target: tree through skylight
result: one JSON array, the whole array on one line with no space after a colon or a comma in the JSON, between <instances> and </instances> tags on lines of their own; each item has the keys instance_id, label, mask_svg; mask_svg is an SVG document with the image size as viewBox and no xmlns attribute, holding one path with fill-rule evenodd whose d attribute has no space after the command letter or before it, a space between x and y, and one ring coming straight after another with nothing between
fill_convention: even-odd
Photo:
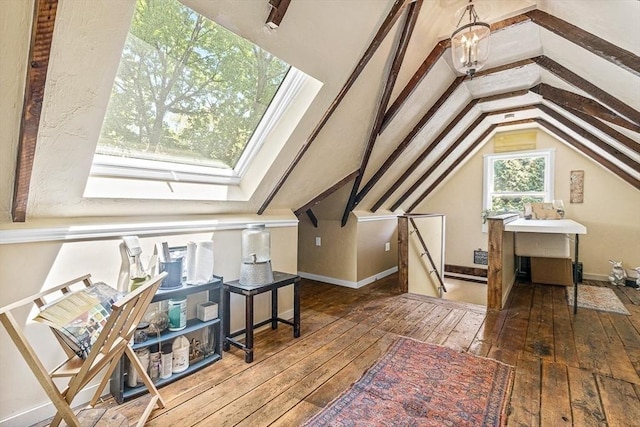
<instances>
[{"instance_id":1,"label":"tree through skylight","mask_svg":"<svg viewBox=\"0 0 640 427\"><path fill-rule=\"evenodd\" d=\"M174 0L138 0L114 84L96 152L104 155L200 165L231 169L235 167L288 71L289 65L250 42L238 36Z\"/></svg>"}]
</instances>

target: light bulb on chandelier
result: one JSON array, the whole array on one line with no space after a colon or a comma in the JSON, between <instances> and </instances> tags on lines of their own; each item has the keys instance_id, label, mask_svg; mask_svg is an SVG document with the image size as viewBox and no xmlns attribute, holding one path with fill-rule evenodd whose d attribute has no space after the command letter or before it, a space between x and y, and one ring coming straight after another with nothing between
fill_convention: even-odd
<instances>
[{"instance_id":1,"label":"light bulb on chandelier","mask_svg":"<svg viewBox=\"0 0 640 427\"><path fill-rule=\"evenodd\" d=\"M458 71L471 77L485 65L489 54L489 44L490 28L489 24L480 21L472 0L470 0L462 13L456 29L451 36L451 45L452 61L454 66ZM465 17L468 16L468 22L460 27L460 25Z\"/></svg>"}]
</instances>

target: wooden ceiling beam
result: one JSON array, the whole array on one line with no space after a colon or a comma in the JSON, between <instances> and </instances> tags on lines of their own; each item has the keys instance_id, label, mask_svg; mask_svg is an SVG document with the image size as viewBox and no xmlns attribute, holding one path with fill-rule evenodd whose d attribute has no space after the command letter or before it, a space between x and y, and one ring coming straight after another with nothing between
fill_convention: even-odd
<instances>
[{"instance_id":1,"label":"wooden ceiling beam","mask_svg":"<svg viewBox=\"0 0 640 427\"><path fill-rule=\"evenodd\" d=\"M529 65L536 64L532 58L528 58L526 59L517 61L499 66L489 69L479 71L474 74L473 79L477 79L485 76L517 68L520 68ZM471 80L471 77L465 75L465 80Z\"/></svg>"},{"instance_id":2,"label":"wooden ceiling beam","mask_svg":"<svg viewBox=\"0 0 640 427\"><path fill-rule=\"evenodd\" d=\"M544 119L539 118L535 121L537 122L557 137L561 138L580 152L608 169L619 177L633 186L637 189L640 189L640 181L636 179L626 171L580 142L556 126Z\"/></svg>"},{"instance_id":3,"label":"wooden ceiling beam","mask_svg":"<svg viewBox=\"0 0 640 427\"><path fill-rule=\"evenodd\" d=\"M484 97L479 99L481 103L485 103L514 97L526 95L531 89L523 89L501 93L490 96Z\"/></svg>"},{"instance_id":4,"label":"wooden ceiling beam","mask_svg":"<svg viewBox=\"0 0 640 427\"><path fill-rule=\"evenodd\" d=\"M439 41L422 63L398 96L386 112L381 130L382 132L394 118L406 100L413 92L425 76L431 69L450 45L450 40Z\"/></svg>"},{"instance_id":5,"label":"wooden ceiling beam","mask_svg":"<svg viewBox=\"0 0 640 427\"><path fill-rule=\"evenodd\" d=\"M346 225L349 215L357 204L356 196L369 160L379 133L387 106L390 98L412 34L415 27L422 4L422 0L418 0L407 7L407 14L401 34L396 44L391 65L387 71L384 88L378 102L377 108L373 123L365 148L359 169L359 172L354 182L351 193L344 210L341 222L343 227Z\"/></svg>"},{"instance_id":6,"label":"wooden ceiling beam","mask_svg":"<svg viewBox=\"0 0 640 427\"><path fill-rule=\"evenodd\" d=\"M388 189L382 197L377 200L371 210L376 211L397 189L405 179L407 179L433 149L453 128L477 103L487 102L507 98L524 95L528 93L529 89L524 89L475 99L468 103L465 107L456 117L449 121L447 126L436 138L415 160L392 187ZM391 166L392 163L398 158L400 154L396 156L392 155L378 170L365 186L363 189L369 191L371 188ZM420 129L416 130L417 125L409 135L412 137L408 140L409 136L405 138L401 144L405 148L417 134ZM365 192L360 199L364 198ZM464 79L464 76L459 77Z\"/></svg>"},{"instance_id":7,"label":"wooden ceiling beam","mask_svg":"<svg viewBox=\"0 0 640 427\"><path fill-rule=\"evenodd\" d=\"M533 59L537 64L571 85L583 91L592 97L630 120L635 124L640 125L640 112L609 94L595 85L583 78L556 62L545 56L540 56Z\"/></svg>"},{"instance_id":8,"label":"wooden ceiling beam","mask_svg":"<svg viewBox=\"0 0 640 427\"><path fill-rule=\"evenodd\" d=\"M581 127L553 109L545 105L541 104L538 108L552 118L570 130L579 135L613 157L620 162L626 165L637 172L640 172L640 164L604 141L598 138L587 130Z\"/></svg>"},{"instance_id":9,"label":"wooden ceiling beam","mask_svg":"<svg viewBox=\"0 0 640 427\"><path fill-rule=\"evenodd\" d=\"M32 19L31 38L26 74L25 92L20 127L11 211L13 222L25 222L32 173L42 109L47 74L58 4L58 0L36 0Z\"/></svg>"},{"instance_id":10,"label":"wooden ceiling beam","mask_svg":"<svg viewBox=\"0 0 640 427\"><path fill-rule=\"evenodd\" d=\"M464 80L465 76L458 76L434 104L422 117L391 154L363 187L356 197L356 201L359 203L392 165L418 134L449 97L460 85Z\"/></svg>"},{"instance_id":11,"label":"wooden ceiling beam","mask_svg":"<svg viewBox=\"0 0 640 427\"><path fill-rule=\"evenodd\" d=\"M639 143L607 125L601 121L593 117L578 110L569 108L570 109L564 109L578 118L588 124L599 130L637 154L640 155L640 143Z\"/></svg>"},{"instance_id":12,"label":"wooden ceiling beam","mask_svg":"<svg viewBox=\"0 0 640 427\"><path fill-rule=\"evenodd\" d=\"M479 145L481 141L485 139L498 125L493 123L489 128L482 133L460 157L459 160L454 162L430 187L417 198L407 211L412 212L422 200L428 196L445 178L447 176Z\"/></svg>"},{"instance_id":13,"label":"wooden ceiling beam","mask_svg":"<svg viewBox=\"0 0 640 427\"><path fill-rule=\"evenodd\" d=\"M394 211L409 197L416 191L416 190L446 159L468 136L487 116L487 113L482 113L472 124L468 126L460 136L450 145L447 148L431 165L424 174L419 177L414 184L399 197L389 210Z\"/></svg>"},{"instance_id":14,"label":"wooden ceiling beam","mask_svg":"<svg viewBox=\"0 0 640 427\"><path fill-rule=\"evenodd\" d=\"M511 113L536 109L540 103L536 103L532 104L529 104L517 107L506 108L492 111L486 113L490 116L494 115L498 115Z\"/></svg>"},{"instance_id":15,"label":"wooden ceiling beam","mask_svg":"<svg viewBox=\"0 0 640 427\"><path fill-rule=\"evenodd\" d=\"M279 27L290 4L290 0L269 0L269 4L271 8L269 15L265 23L266 26L272 29L275 29Z\"/></svg>"},{"instance_id":16,"label":"wooden ceiling beam","mask_svg":"<svg viewBox=\"0 0 640 427\"><path fill-rule=\"evenodd\" d=\"M451 45L451 39L446 39L437 43L424 60L393 103L386 112L381 131L383 131L393 119L401 108L423 79L429 72L441 57ZM525 22L530 21L530 18L524 15L519 15L491 24L491 31L494 32Z\"/></svg>"},{"instance_id":17,"label":"wooden ceiling beam","mask_svg":"<svg viewBox=\"0 0 640 427\"><path fill-rule=\"evenodd\" d=\"M634 123L619 115L605 106L594 100L572 92L554 87L545 83L541 83L530 90L540 95L544 98L566 109L574 109L586 114L617 125L633 131L640 134L640 125Z\"/></svg>"},{"instance_id":18,"label":"wooden ceiling beam","mask_svg":"<svg viewBox=\"0 0 640 427\"><path fill-rule=\"evenodd\" d=\"M433 173L452 153L468 136L472 131L476 129L485 118L491 114L484 113L476 119L454 143L450 145L447 149L411 187L393 204L390 210L393 211L399 208L405 200L409 198ZM495 125L491 125L488 131L486 131L470 146L474 148L480 140L481 141L497 126L502 126L533 122L532 118L520 120L505 122ZM471 150L466 150L454 163L451 167L438 178L426 193L424 197L443 180L444 180L450 171L454 169L456 165L460 163L460 159L464 160L466 156ZM520 111L520 108L502 110L505 112Z\"/></svg>"},{"instance_id":19,"label":"wooden ceiling beam","mask_svg":"<svg viewBox=\"0 0 640 427\"><path fill-rule=\"evenodd\" d=\"M419 196L409 208L407 212L412 212L427 196L459 166L463 163L466 159L477 147L496 127L519 124L533 123L535 119L524 119L513 121L490 125L488 129L483 132L456 160L452 165L451 165L430 185L428 189Z\"/></svg>"},{"instance_id":20,"label":"wooden ceiling beam","mask_svg":"<svg viewBox=\"0 0 640 427\"><path fill-rule=\"evenodd\" d=\"M607 41L592 34L568 22L540 10L536 9L525 13L534 23L566 39L592 53L628 71L637 76L640 76L640 57Z\"/></svg>"},{"instance_id":21,"label":"wooden ceiling beam","mask_svg":"<svg viewBox=\"0 0 640 427\"><path fill-rule=\"evenodd\" d=\"M318 220L314 213L313 213L312 209L308 209L307 208L306 213L308 217L312 223L314 227L314 228L318 228Z\"/></svg>"},{"instance_id":22,"label":"wooden ceiling beam","mask_svg":"<svg viewBox=\"0 0 640 427\"><path fill-rule=\"evenodd\" d=\"M529 90L538 93L552 93L549 89L551 86L541 83L532 88L508 92L479 99L476 102L487 102L519 96L525 95ZM405 172L402 176L373 206L370 210L375 211L381 207L386 201L400 186L404 180L408 178L413 171L417 168L419 163L423 160L422 156L412 164ZM389 169L390 165L386 165L385 161L385 168L379 176L373 175L376 179L373 184L379 180L384 172ZM499 111L490 113L488 114L503 114L509 111L511 109L504 109ZM391 209L394 210L405 200L400 200L400 203L396 202ZM422 153L429 152L433 149L433 143ZM520 109L531 109L531 104L526 106L518 107ZM453 120L456 122L463 118L460 115ZM527 62L518 61L521 62L520 66L527 65ZM628 157L621 153L619 154L622 156L629 161ZM539 64L538 59L540 58L534 58L534 61ZM409 196L406 194L401 198L405 199ZM594 138L596 137L590 134L589 138ZM610 110L609 113L609 117L613 114ZM368 192L371 188L367 188ZM363 189L367 187L368 183ZM624 122L628 125L627 121ZM496 72L500 72L497 69ZM441 134L439 137L444 135ZM583 97L581 98L588 99Z\"/></svg>"},{"instance_id":23,"label":"wooden ceiling beam","mask_svg":"<svg viewBox=\"0 0 640 427\"><path fill-rule=\"evenodd\" d=\"M264 212L273 199L280 190L296 166L324 127L362 72L396 22L406 5L406 0L395 0L395 1L383 22L379 28L370 44L349 77L316 126L299 150L293 160L270 192L257 212L260 216Z\"/></svg>"},{"instance_id":24,"label":"wooden ceiling beam","mask_svg":"<svg viewBox=\"0 0 640 427\"><path fill-rule=\"evenodd\" d=\"M588 140L632 169L640 172L640 165L632 159L563 116L543 104L526 105L512 109L503 109L483 114L483 116L502 114L536 108L552 117L571 130ZM540 122L540 119L523 119L493 125L466 150L446 171L442 173L416 201L409 207L408 212L411 212L471 153L477 144L488 136L495 127L536 122ZM479 125L480 120L476 120L439 158L391 207L391 211L398 209L422 184L425 180L429 178L448 156L468 137L469 133ZM574 139L569 141L570 136L564 132L551 131L578 149L584 154L596 160L625 180L635 186L639 185L638 180L605 158ZM372 211L377 210L380 206L373 206ZM399 184L394 186L397 190Z\"/></svg>"},{"instance_id":25,"label":"wooden ceiling beam","mask_svg":"<svg viewBox=\"0 0 640 427\"><path fill-rule=\"evenodd\" d=\"M339 181L304 205L294 211L295 216L299 216L306 211L310 209L341 188L356 177L359 171L356 170L343 178Z\"/></svg>"},{"instance_id":26,"label":"wooden ceiling beam","mask_svg":"<svg viewBox=\"0 0 640 427\"><path fill-rule=\"evenodd\" d=\"M450 120L447 125L435 139L416 157L414 161L404 172L392 186L386 191L384 195L377 200L371 210L375 212L419 166L430 153L434 150L441 140L445 138L458 123L462 119L466 116L471 109L480 101L476 99L468 103L462 111L455 117Z\"/></svg>"}]
</instances>

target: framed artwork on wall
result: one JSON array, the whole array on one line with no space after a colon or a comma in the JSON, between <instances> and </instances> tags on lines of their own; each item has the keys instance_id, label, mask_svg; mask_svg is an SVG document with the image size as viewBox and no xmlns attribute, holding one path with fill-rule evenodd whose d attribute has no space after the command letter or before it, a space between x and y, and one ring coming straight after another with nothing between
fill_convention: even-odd
<instances>
[{"instance_id":1,"label":"framed artwork on wall","mask_svg":"<svg viewBox=\"0 0 640 427\"><path fill-rule=\"evenodd\" d=\"M584 170L575 170L570 172L570 203L584 203Z\"/></svg>"}]
</instances>

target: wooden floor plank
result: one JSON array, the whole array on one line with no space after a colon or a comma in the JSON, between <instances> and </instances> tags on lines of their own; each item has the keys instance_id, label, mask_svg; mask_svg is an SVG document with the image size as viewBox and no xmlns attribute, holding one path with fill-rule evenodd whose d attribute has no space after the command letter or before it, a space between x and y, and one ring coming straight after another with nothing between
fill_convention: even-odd
<instances>
[{"instance_id":1,"label":"wooden floor plank","mask_svg":"<svg viewBox=\"0 0 640 427\"><path fill-rule=\"evenodd\" d=\"M507 315L509 320L501 330L496 346L504 350L515 352L524 351L528 326L531 310L533 295L533 286L513 286L514 295L513 302L507 309Z\"/></svg>"},{"instance_id":2,"label":"wooden floor plank","mask_svg":"<svg viewBox=\"0 0 640 427\"><path fill-rule=\"evenodd\" d=\"M307 377L318 368L335 357L341 359L352 359L361 353L380 337L373 335L367 335L371 329L366 325L360 324L345 333L338 339L334 340L310 354L299 362L257 386L228 404L223 406L203 419L199 419L194 425L199 426L209 426L214 425L222 427L233 426L249 416L272 400L277 390L285 390L290 389L302 381L307 381Z\"/></svg>"},{"instance_id":3,"label":"wooden floor plank","mask_svg":"<svg viewBox=\"0 0 640 427\"><path fill-rule=\"evenodd\" d=\"M490 312L486 314L483 324L482 324L469 348L469 352L484 357L488 356L491 349L495 344L508 317L508 312L506 309L499 312Z\"/></svg>"},{"instance_id":4,"label":"wooden floor plank","mask_svg":"<svg viewBox=\"0 0 640 427\"><path fill-rule=\"evenodd\" d=\"M596 311L588 309L581 309L574 315L572 324L574 333L574 337L579 361L579 367L585 369L604 375L611 376L611 369L603 356L607 354L607 343L608 339Z\"/></svg>"},{"instance_id":5,"label":"wooden floor plank","mask_svg":"<svg viewBox=\"0 0 640 427\"><path fill-rule=\"evenodd\" d=\"M433 330L424 340L426 342L441 345L447 340L456 326L466 313L459 309L452 309L447 315Z\"/></svg>"},{"instance_id":6,"label":"wooden floor plank","mask_svg":"<svg viewBox=\"0 0 640 427\"><path fill-rule=\"evenodd\" d=\"M638 394L636 393L634 385L626 382L608 377L597 375L596 379L606 419L609 426L626 426L637 425L640 420L640 400Z\"/></svg>"},{"instance_id":7,"label":"wooden floor plank","mask_svg":"<svg viewBox=\"0 0 640 427\"><path fill-rule=\"evenodd\" d=\"M389 329L389 332L395 333L401 335L405 335L407 330L412 328L433 310L437 306L425 302L421 302L403 321L396 322L396 324Z\"/></svg>"},{"instance_id":8,"label":"wooden floor plank","mask_svg":"<svg viewBox=\"0 0 640 427\"><path fill-rule=\"evenodd\" d=\"M480 314L471 312L464 312L462 319L457 323L446 339L443 344L448 347L461 351L467 351L476 336L478 331L484 320L484 316Z\"/></svg>"},{"instance_id":9,"label":"wooden floor plank","mask_svg":"<svg viewBox=\"0 0 640 427\"><path fill-rule=\"evenodd\" d=\"M553 426L572 425L572 415L569 394L569 386L566 366L558 363L542 360L542 387L540 411L541 415L540 418L542 426Z\"/></svg>"},{"instance_id":10,"label":"wooden floor plank","mask_svg":"<svg viewBox=\"0 0 640 427\"><path fill-rule=\"evenodd\" d=\"M397 337L393 334L387 334L366 352L343 369L339 373L313 392L307 396L304 400L312 403L318 408L323 408L342 393L347 390L349 386L361 378L364 373L381 357Z\"/></svg>"},{"instance_id":11,"label":"wooden floor plank","mask_svg":"<svg viewBox=\"0 0 640 427\"><path fill-rule=\"evenodd\" d=\"M269 424L282 416L289 410L322 385L355 359L359 357L382 337L385 333L376 329L371 331L348 347L342 352L325 363L316 367L311 373L287 389L286 393L278 394L274 393L277 389L270 391L271 400L247 416L238 426L245 426L250 427L259 424Z\"/></svg>"},{"instance_id":12,"label":"wooden floor plank","mask_svg":"<svg viewBox=\"0 0 640 427\"><path fill-rule=\"evenodd\" d=\"M579 367L579 361L574 339L574 335L572 323L572 318L573 314L570 307L567 302L566 293L566 287L554 286L552 288L553 331L555 361L559 363L563 363L568 366Z\"/></svg>"},{"instance_id":13,"label":"wooden floor plank","mask_svg":"<svg viewBox=\"0 0 640 427\"><path fill-rule=\"evenodd\" d=\"M599 397L595 377L591 372L583 369L572 367L567 367L568 372L570 391L571 407L574 425L588 427L605 426L607 425L604 413Z\"/></svg>"},{"instance_id":14,"label":"wooden floor plank","mask_svg":"<svg viewBox=\"0 0 640 427\"><path fill-rule=\"evenodd\" d=\"M619 379L636 384L640 384L640 377L636 371L620 338L611 320L612 316L623 316L619 314L611 314L603 312L599 312L599 317L608 338L605 355L601 356L606 359L611 371L613 377Z\"/></svg>"},{"instance_id":15,"label":"wooden floor plank","mask_svg":"<svg viewBox=\"0 0 640 427\"><path fill-rule=\"evenodd\" d=\"M425 341L428 336L446 317L450 313L452 309L439 305L435 305L433 309L423 318L412 327L405 330L405 335L412 338L422 341Z\"/></svg>"},{"instance_id":16,"label":"wooden floor plank","mask_svg":"<svg viewBox=\"0 0 640 427\"><path fill-rule=\"evenodd\" d=\"M322 332L298 341L273 356L264 360L274 359L269 365L269 369L264 369L264 364L259 360L254 361L249 368L229 378L223 382L195 396L187 402L165 412L160 416L152 419L148 425L153 426L174 425L178 423L184 423L195 422L209 415L214 406L222 406L230 402L281 372L291 365L303 359L308 354L339 337L356 325L352 322L341 319Z\"/></svg>"},{"instance_id":17,"label":"wooden floor plank","mask_svg":"<svg viewBox=\"0 0 640 427\"><path fill-rule=\"evenodd\" d=\"M552 361L555 361L555 348L553 324L553 318L552 289L547 286L536 286L534 292L528 325L525 347L525 351L529 352L536 356Z\"/></svg>"},{"instance_id":18,"label":"wooden floor plank","mask_svg":"<svg viewBox=\"0 0 640 427\"><path fill-rule=\"evenodd\" d=\"M541 385L541 362L539 358L533 357L530 353L522 352L517 364L512 393L509 405L509 412L508 425L520 427L535 427L540 426L540 407Z\"/></svg>"}]
</instances>

